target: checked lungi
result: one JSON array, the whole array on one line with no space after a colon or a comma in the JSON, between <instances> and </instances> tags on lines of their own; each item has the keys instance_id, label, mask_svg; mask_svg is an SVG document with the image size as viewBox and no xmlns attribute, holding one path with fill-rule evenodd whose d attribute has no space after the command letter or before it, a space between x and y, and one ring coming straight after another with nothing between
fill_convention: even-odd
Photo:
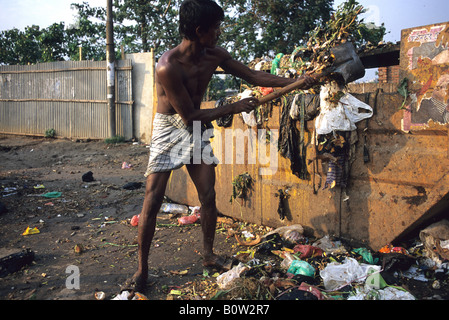
<instances>
[{"instance_id":1,"label":"checked lungi","mask_svg":"<svg viewBox=\"0 0 449 320\"><path fill-rule=\"evenodd\" d=\"M209 139L203 139L204 130L211 129L211 124L199 126L198 134L194 134L194 126L189 126L185 124L179 114L166 115L166 114L156 113L153 123L152 139L150 145L150 152L148 165L145 174L146 177L152 173L159 172L168 172L179 168L186 164L198 163L192 160L196 151L197 153L195 159L203 159L206 154L209 161L205 161L206 163L216 165L218 164L218 160L213 154Z\"/></svg>"}]
</instances>

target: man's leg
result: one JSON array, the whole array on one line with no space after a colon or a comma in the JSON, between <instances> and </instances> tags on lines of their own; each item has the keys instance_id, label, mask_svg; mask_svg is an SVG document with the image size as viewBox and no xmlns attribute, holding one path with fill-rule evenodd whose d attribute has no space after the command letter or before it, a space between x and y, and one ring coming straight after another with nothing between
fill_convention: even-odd
<instances>
[{"instance_id":1,"label":"man's leg","mask_svg":"<svg viewBox=\"0 0 449 320\"><path fill-rule=\"evenodd\" d=\"M220 266L225 268L230 266L223 266L227 263L223 259L217 256L213 252L213 246L215 235L216 226L218 211L216 207L215 180L215 166L203 164L190 164L186 166L190 176L196 187L201 205L201 224L203 235L203 251L202 253L204 266Z\"/></svg>"},{"instance_id":2,"label":"man's leg","mask_svg":"<svg viewBox=\"0 0 449 320\"><path fill-rule=\"evenodd\" d=\"M142 211L141 210L138 227L138 269L132 279L138 292L137 287L141 290L145 288L148 275L148 259L151 243L154 235L157 215L160 209L166 189L167 182L170 176L171 172L164 172L160 173L152 173L147 177L145 194Z\"/></svg>"}]
</instances>

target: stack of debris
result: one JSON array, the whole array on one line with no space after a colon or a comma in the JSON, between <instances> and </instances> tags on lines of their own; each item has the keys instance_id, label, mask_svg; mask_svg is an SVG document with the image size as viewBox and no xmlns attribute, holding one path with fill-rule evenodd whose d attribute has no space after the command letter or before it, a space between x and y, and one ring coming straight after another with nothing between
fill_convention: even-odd
<instances>
[{"instance_id":1,"label":"stack of debris","mask_svg":"<svg viewBox=\"0 0 449 320\"><path fill-rule=\"evenodd\" d=\"M376 252L364 247L353 247L342 239L333 238L327 235L321 238L305 237L303 226L293 225L279 228L261 235L256 232L264 229L251 227L238 229L235 222L229 222L229 236L236 238L239 245L235 256L237 260L232 269L224 273L212 275L206 272L199 281L189 284L179 290L179 294L175 297L169 294L170 299L198 299L199 292L191 289L193 285L208 292L202 299L249 300L392 300L443 299L449 298L449 221L443 220L421 231L419 239L414 239L407 248L388 244Z\"/></svg>"}]
</instances>

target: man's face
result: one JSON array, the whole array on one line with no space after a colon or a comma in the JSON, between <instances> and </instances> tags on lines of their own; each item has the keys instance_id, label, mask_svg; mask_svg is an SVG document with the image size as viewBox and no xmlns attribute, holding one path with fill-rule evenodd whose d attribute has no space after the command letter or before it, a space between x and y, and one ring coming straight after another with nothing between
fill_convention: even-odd
<instances>
[{"instance_id":1,"label":"man's face","mask_svg":"<svg viewBox=\"0 0 449 320\"><path fill-rule=\"evenodd\" d=\"M213 25L205 32L201 32L199 35L199 40L200 42L204 47L213 48L216 46L218 41L221 34L221 21L218 21L217 23Z\"/></svg>"}]
</instances>

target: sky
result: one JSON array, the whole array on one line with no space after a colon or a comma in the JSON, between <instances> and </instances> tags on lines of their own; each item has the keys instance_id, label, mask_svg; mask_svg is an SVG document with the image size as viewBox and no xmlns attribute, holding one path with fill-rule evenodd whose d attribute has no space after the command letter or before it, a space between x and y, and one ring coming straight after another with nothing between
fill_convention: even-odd
<instances>
[{"instance_id":1,"label":"sky","mask_svg":"<svg viewBox=\"0 0 449 320\"><path fill-rule=\"evenodd\" d=\"M384 23L388 33L385 37L385 41L390 42L395 42L400 41L401 34L401 30L431 24L449 21L449 0L357 0L368 10L364 15L366 22L373 22L377 25ZM15 28L22 30L26 27L34 24L46 29L49 25L63 21L67 27L75 22L75 11L70 8L70 3L82 3L82 0L0 0L0 31ZM89 2L91 7L100 6L106 6L107 0L83 0ZM334 0L335 8L345 0Z\"/></svg>"},{"instance_id":2,"label":"sky","mask_svg":"<svg viewBox=\"0 0 449 320\"><path fill-rule=\"evenodd\" d=\"M385 36L385 40L395 42L400 41L400 34L402 29L436 23L449 21L449 0L359 0L357 1L369 10L365 15L365 20L374 22L378 25L384 22L386 29L391 32ZM74 17L75 11L70 8L70 3L82 3L82 0L0 0L0 31L11 29L15 27L22 30L27 26L35 24L45 28L54 23L63 21L67 25L74 23ZM99 6L106 6L107 0L83 0L88 2L92 7ZM334 0L335 6L341 4L344 0Z\"/></svg>"}]
</instances>

